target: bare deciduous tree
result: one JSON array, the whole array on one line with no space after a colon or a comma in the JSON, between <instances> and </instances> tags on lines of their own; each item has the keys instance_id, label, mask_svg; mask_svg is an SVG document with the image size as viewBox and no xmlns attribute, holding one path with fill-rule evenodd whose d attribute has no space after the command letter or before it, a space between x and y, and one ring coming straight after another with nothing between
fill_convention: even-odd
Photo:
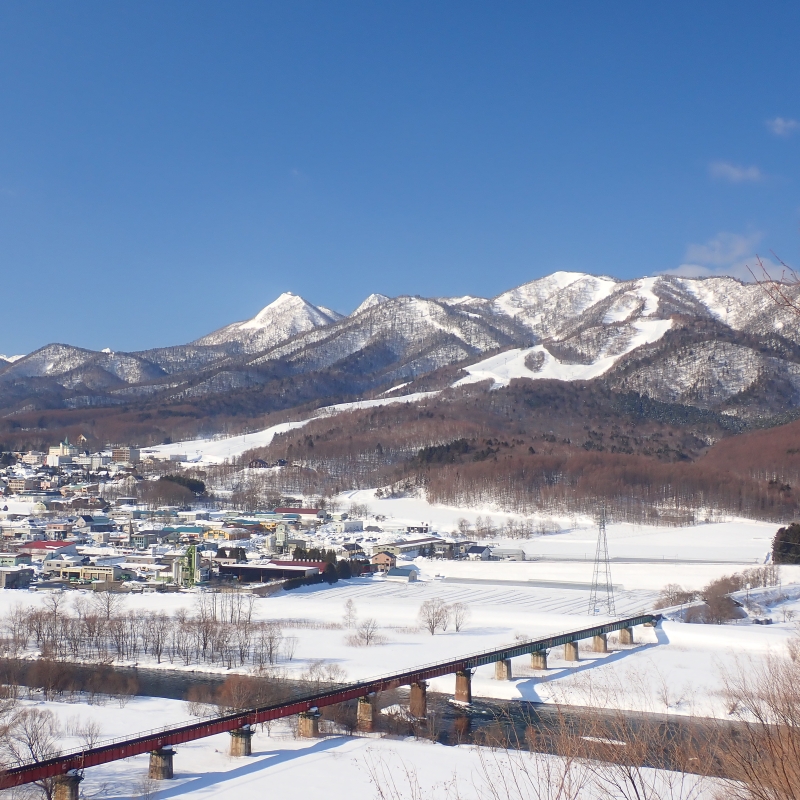
<instances>
[{"instance_id":1,"label":"bare deciduous tree","mask_svg":"<svg viewBox=\"0 0 800 800\"><path fill-rule=\"evenodd\" d=\"M740 724L740 734L728 740L724 753L725 766L739 783L732 788L730 796L736 800L797 800L800 796L800 663L793 659L784 659L773 655L762 665L740 664L736 672L725 675L725 698L732 715Z\"/></svg>"},{"instance_id":2,"label":"bare deciduous tree","mask_svg":"<svg viewBox=\"0 0 800 800\"><path fill-rule=\"evenodd\" d=\"M419 609L418 616L421 625L425 629L433 636L437 630L446 630L450 620L450 607L446 604L442 598L433 598L424 602Z\"/></svg>"},{"instance_id":3,"label":"bare deciduous tree","mask_svg":"<svg viewBox=\"0 0 800 800\"><path fill-rule=\"evenodd\" d=\"M776 278L772 276L761 258L757 256L756 261L757 265L755 269L748 268L754 280L776 306L788 309L793 313L800 316L800 301L797 290L800 285L800 274L793 268L788 265L773 252L781 271L780 277Z\"/></svg>"},{"instance_id":4,"label":"bare deciduous tree","mask_svg":"<svg viewBox=\"0 0 800 800\"><path fill-rule=\"evenodd\" d=\"M288 636L284 638L282 647L284 656L288 661L292 661L296 652L298 642L298 638L293 636Z\"/></svg>"},{"instance_id":5,"label":"bare deciduous tree","mask_svg":"<svg viewBox=\"0 0 800 800\"><path fill-rule=\"evenodd\" d=\"M354 602L352 599L348 599L344 607L343 624L345 628L355 628L358 620L356 607Z\"/></svg>"},{"instance_id":6,"label":"bare deciduous tree","mask_svg":"<svg viewBox=\"0 0 800 800\"><path fill-rule=\"evenodd\" d=\"M360 622L356 629L356 638L358 643L363 646L370 646L377 642L378 634L378 622L373 618L367 618Z\"/></svg>"},{"instance_id":7,"label":"bare deciduous tree","mask_svg":"<svg viewBox=\"0 0 800 800\"><path fill-rule=\"evenodd\" d=\"M55 716L49 711L32 708L19 711L10 722L6 735L1 742L6 760L12 764L19 764L32 761L40 762L59 754L58 742L63 734ZM47 800L52 800L54 792L54 779L49 778L35 782Z\"/></svg>"},{"instance_id":8,"label":"bare deciduous tree","mask_svg":"<svg viewBox=\"0 0 800 800\"><path fill-rule=\"evenodd\" d=\"M95 746L100 740L102 736L102 729L99 723L94 720L82 720L79 716L69 721L65 726L65 735L77 737L82 747L87 749Z\"/></svg>"},{"instance_id":9,"label":"bare deciduous tree","mask_svg":"<svg viewBox=\"0 0 800 800\"><path fill-rule=\"evenodd\" d=\"M119 614L124 604L124 600L123 595L108 591L99 591L91 595L91 601L100 616L107 620Z\"/></svg>"},{"instance_id":10,"label":"bare deciduous tree","mask_svg":"<svg viewBox=\"0 0 800 800\"><path fill-rule=\"evenodd\" d=\"M505 735L499 742L491 742L492 746L476 748L479 766L476 788L480 796L492 800L578 800L589 780L588 765L577 756L565 728L556 728L549 744L560 756L554 756L540 752L530 752L524 743L516 741L514 736Z\"/></svg>"},{"instance_id":11,"label":"bare deciduous tree","mask_svg":"<svg viewBox=\"0 0 800 800\"><path fill-rule=\"evenodd\" d=\"M139 800L153 800L157 795L160 789L158 781L147 776L145 776L138 783Z\"/></svg>"},{"instance_id":12,"label":"bare deciduous tree","mask_svg":"<svg viewBox=\"0 0 800 800\"><path fill-rule=\"evenodd\" d=\"M467 622L470 615L470 609L465 603L458 602L451 605L450 609L452 614L453 624L456 632L460 632Z\"/></svg>"}]
</instances>

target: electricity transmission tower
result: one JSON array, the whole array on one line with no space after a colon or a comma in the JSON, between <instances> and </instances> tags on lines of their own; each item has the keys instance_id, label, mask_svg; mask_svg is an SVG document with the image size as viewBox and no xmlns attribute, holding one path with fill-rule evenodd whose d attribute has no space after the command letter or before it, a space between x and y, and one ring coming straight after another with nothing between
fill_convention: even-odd
<instances>
[{"instance_id":1,"label":"electricity transmission tower","mask_svg":"<svg viewBox=\"0 0 800 800\"><path fill-rule=\"evenodd\" d=\"M603 507L600 518L589 606L589 615L599 614L604 608L609 616L616 616L615 607L606 532L606 518L605 509Z\"/></svg>"}]
</instances>

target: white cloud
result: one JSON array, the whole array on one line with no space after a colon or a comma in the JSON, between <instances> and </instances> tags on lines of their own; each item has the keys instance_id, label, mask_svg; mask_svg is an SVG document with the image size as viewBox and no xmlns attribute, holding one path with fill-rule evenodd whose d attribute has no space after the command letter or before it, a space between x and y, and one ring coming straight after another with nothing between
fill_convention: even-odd
<instances>
[{"instance_id":1,"label":"white cloud","mask_svg":"<svg viewBox=\"0 0 800 800\"><path fill-rule=\"evenodd\" d=\"M728 162L717 161L709 164L709 173L713 178L725 180L731 183L746 183L760 182L764 177L763 173L756 166L744 167L728 163Z\"/></svg>"},{"instance_id":2,"label":"white cloud","mask_svg":"<svg viewBox=\"0 0 800 800\"><path fill-rule=\"evenodd\" d=\"M800 124L797 120L782 118L784 117L778 117L766 121L766 124L769 130L774 134L778 136L787 137L791 135L800 128Z\"/></svg>"},{"instance_id":3,"label":"white cloud","mask_svg":"<svg viewBox=\"0 0 800 800\"><path fill-rule=\"evenodd\" d=\"M756 248L763 238L763 234L756 232L745 235L727 232L722 232L703 244L690 244L686 250L683 263L674 269L668 270L663 273L683 277L707 277L730 276L745 281L752 281L753 277L750 271L752 268L758 275L758 265L756 259ZM761 259L768 271L776 266L769 260Z\"/></svg>"},{"instance_id":4,"label":"white cloud","mask_svg":"<svg viewBox=\"0 0 800 800\"><path fill-rule=\"evenodd\" d=\"M753 255L755 248L764 236L759 232L744 235L727 232L722 232L704 244L689 244L686 250L685 257L687 261L714 267L726 266Z\"/></svg>"}]
</instances>

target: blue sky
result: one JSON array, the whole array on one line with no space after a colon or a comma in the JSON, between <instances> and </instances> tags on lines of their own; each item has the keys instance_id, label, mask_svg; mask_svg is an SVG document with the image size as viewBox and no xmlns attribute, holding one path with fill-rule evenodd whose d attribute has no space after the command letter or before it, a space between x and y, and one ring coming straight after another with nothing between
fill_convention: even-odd
<instances>
[{"instance_id":1,"label":"blue sky","mask_svg":"<svg viewBox=\"0 0 800 800\"><path fill-rule=\"evenodd\" d=\"M800 151L800 3L620 3L326 2L39 2L6 0L0 7L0 353L24 353L51 341L128 350L188 341L234 320L250 317L284 290L347 313L369 293L490 296L561 268L632 278L664 271L741 274L756 252L800 264L798 167Z\"/></svg>"}]
</instances>

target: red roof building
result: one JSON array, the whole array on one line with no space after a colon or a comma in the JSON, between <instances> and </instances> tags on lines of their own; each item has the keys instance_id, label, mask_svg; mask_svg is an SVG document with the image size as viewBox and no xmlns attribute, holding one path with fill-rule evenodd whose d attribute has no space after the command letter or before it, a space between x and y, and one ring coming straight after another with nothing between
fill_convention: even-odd
<instances>
[{"instance_id":1,"label":"red roof building","mask_svg":"<svg viewBox=\"0 0 800 800\"><path fill-rule=\"evenodd\" d=\"M63 555L77 555L77 551L75 542L61 540L53 541L48 540L46 541L36 541L28 543L18 548L18 552L29 554L34 561L42 561L51 557Z\"/></svg>"}]
</instances>

